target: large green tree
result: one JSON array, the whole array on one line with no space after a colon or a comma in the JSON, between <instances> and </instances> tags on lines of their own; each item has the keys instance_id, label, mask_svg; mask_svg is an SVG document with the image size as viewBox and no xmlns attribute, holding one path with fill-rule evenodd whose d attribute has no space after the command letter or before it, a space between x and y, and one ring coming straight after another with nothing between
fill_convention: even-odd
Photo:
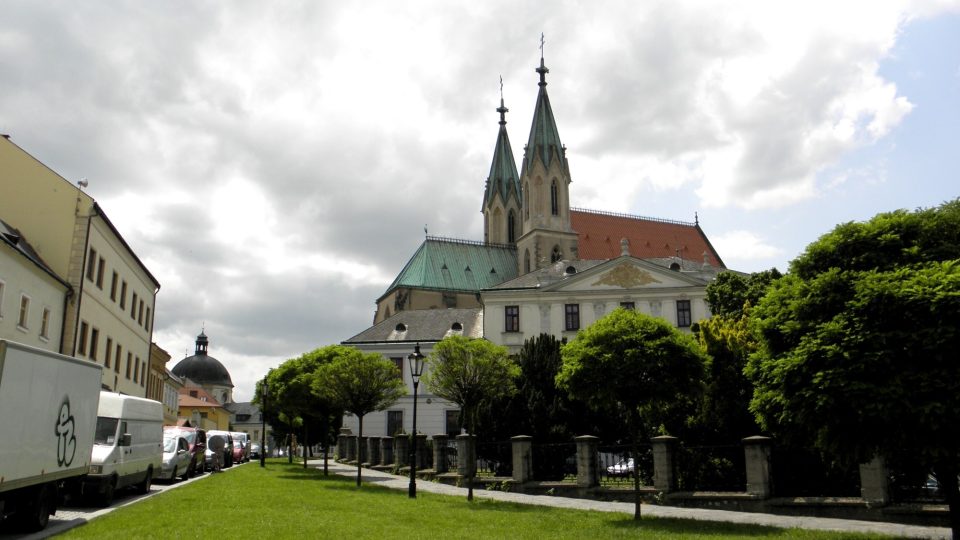
<instances>
[{"instance_id":1,"label":"large green tree","mask_svg":"<svg viewBox=\"0 0 960 540\"><path fill-rule=\"evenodd\" d=\"M461 336L448 336L436 344L427 361L427 367L422 379L427 389L437 396L457 404L460 408L461 425L465 426L469 434L476 435L478 420L484 409L516 392L515 381L521 369L509 356L506 348L482 339L472 339ZM468 501L473 499L472 473L468 480ZM467 469L473 472L473 466Z\"/></svg>"},{"instance_id":2,"label":"large green tree","mask_svg":"<svg viewBox=\"0 0 960 540\"><path fill-rule=\"evenodd\" d=\"M706 288L706 300L714 316L722 316L736 319L743 315L745 306L756 305L763 296L771 283L783 275L775 268L747 275L731 271L720 273Z\"/></svg>"},{"instance_id":3,"label":"large green tree","mask_svg":"<svg viewBox=\"0 0 960 540\"><path fill-rule=\"evenodd\" d=\"M956 479L960 460L960 410L960 266L960 199L934 208L881 214L866 222L842 224L813 243L791 265L791 272L774 284L750 315L761 345L746 369L756 387L751 407L763 427L785 438L800 438L829 453L861 462L877 455L889 458L904 454L934 469L949 502L954 538L960 533L960 498Z\"/></svg>"},{"instance_id":4,"label":"large green tree","mask_svg":"<svg viewBox=\"0 0 960 540\"><path fill-rule=\"evenodd\" d=\"M315 393L328 399L344 410L358 417L358 458L360 454L359 444L362 439L363 425L363 417L370 412L384 410L406 394L406 388L398 374L395 364L377 353L366 353L351 347L336 345L324 349L330 360L319 369L314 384ZM362 460L357 459L357 486L361 486Z\"/></svg>"},{"instance_id":5,"label":"large green tree","mask_svg":"<svg viewBox=\"0 0 960 540\"><path fill-rule=\"evenodd\" d=\"M706 357L691 335L682 333L664 320L620 307L583 330L562 349L563 366L557 378L558 385L597 410L612 411L618 415L631 438L635 460L641 443L653 435L678 429L694 411L702 390L702 382ZM640 519L639 474L634 474L635 519Z\"/></svg>"}]
</instances>

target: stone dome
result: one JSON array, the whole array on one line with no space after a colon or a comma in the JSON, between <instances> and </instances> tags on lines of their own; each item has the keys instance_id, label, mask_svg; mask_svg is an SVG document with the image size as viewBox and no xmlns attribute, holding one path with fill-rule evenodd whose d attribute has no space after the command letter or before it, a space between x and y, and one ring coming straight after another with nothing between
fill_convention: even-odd
<instances>
[{"instance_id":1,"label":"stone dome","mask_svg":"<svg viewBox=\"0 0 960 540\"><path fill-rule=\"evenodd\" d=\"M219 360L207 354L207 337L202 331L196 342L196 350L195 354L180 361L172 370L175 375L188 378L200 385L213 385L233 388L232 380L228 371Z\"/></svg>"}]
</instances>

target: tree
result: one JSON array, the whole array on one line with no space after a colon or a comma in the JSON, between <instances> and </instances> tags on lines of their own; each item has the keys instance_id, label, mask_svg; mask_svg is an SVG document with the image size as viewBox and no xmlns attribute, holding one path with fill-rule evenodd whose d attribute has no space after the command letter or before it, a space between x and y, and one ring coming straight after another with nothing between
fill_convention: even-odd
<instances>
[{"instance_id":1,"label":"tree","mask_svg":"<svg viewBox=\"0 0 960 540\"><path fill-rule=\"evenodd\" d=\"M809 246L791 265L791 273L776 282L751 314L751 322L760 339L760 349L751 358L746 371L756 386L751 407L763 427L784 437L810 441L823 451L862 462L876 456L891 458L904 454L933 469L947 497L954 537L960 533L960 494L957 483L960 443L960 366L956 359L960 336L960 198L932 209L883 213L864 223L844 223Z\"/></svg>"},{"instance_id":2,"label":"tree","mask_svg":"<svg viewBox=\"0 0 960 540\"><path fill-rule=\"evenodd\" d=\"M406 394L406 388L398 374L395 364L377 353L366 353L351 347L336 345L325 348L325 353L330 360L319 369L314 384L315 394L325 397L346 411L357 416L359 421L357 440L362 441L363 417L370 412L384 410ZM357 487L361 485L362 459L357 459Z\"/></svg>"},{"instance_id":3,"label":"tree","mask_svg":"<svg viewBox=\"0 0 960 540\"><path fill-rule=\"evenodd\" d=\"M692 337L679 331L664 320L619 307L579 333L577 337L562 348L563 365L556 384L595 409L615 412L629 431L633 446L633 455L637 457L640 442L657 433L667 432L683 423L695 407L702 390L705 356ZM634 474L635 519L640 519L639 474Z\"/></svg>"},{"instance_id":4,"label":"tree","mask_svg":"<svg viewBox=\"0 0 960 540\"><path fill-rule=\"evenodd\" d=\"M482 339L472 339L461 336L449 336L437 343L427 360L427 367L422 379L426 388L436 395L460 406L461 423L471 435L475 435L478 419L485 407L513 394L516 390L514 382L520 371L516 363L510 359L506 348ZM472 473L468 480L468 500L473 500ZM467 467L472 472L474 467Z\"/></svg>"},{"instance_id":5,"label":"tree","mask_svg":"<svg viewBox=\"0 0 960 540\"><path fill-rule=\"evenodd\" d=\"M763 296L771 283L783 276L776 268L747 275L729 271L721 273L706 288L706 300L714 316L724 316L736 319L742 316L746 305L756 305Z\"/></svg>"}]
</instances>

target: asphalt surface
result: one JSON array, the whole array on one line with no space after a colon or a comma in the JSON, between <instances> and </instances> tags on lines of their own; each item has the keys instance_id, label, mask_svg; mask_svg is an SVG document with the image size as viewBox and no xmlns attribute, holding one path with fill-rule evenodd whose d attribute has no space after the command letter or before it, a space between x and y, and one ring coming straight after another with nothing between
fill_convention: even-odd
<instances>
[{"instance_id":1,"label":"asphalt surface","mask_svg":"<svg viewBox=\"0 0 960 540\"><path fill-rule=\"evenodd\" d=\"M951 539L951 531L947 528L918 526L893 523L806 517L652 505L644 504L641 508L642 515L709 521L738 523L787 528L797 528L811 530L852 532L889 535L896 538ZM624 513L633 516L635 504L541 495L529 495L507 492L474 489L474 497L524 504L584 510ZM407 491L409 487L409 477L399 476L370 469L363 469L361 480L394 489ZM429 492L466 498L467 489L428 481L418 481L417 492ZM330 461L331 473L355 478L357 469ZM322 461L310 461L310 465L322 468Z\"/></svg>"}]
</instances>

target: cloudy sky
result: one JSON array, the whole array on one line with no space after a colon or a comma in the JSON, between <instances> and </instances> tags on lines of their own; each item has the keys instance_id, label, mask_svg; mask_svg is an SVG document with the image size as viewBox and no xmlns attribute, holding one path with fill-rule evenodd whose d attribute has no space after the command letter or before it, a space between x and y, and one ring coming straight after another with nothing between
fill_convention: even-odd
<instances>
[{"instance_id":1,"label":"cloudy sky","mask_svg":"<svg viewBox=\"0 0 960 540\"><path fill-rule=\"evenodd\" d=\"M162 285L157 301L155 341L173 355L169 368L191 350L204 324L212 353L232 371L237 401L251 398L253 381L288 357L349 338L371 324L375 302L423 240L425 225L433 235L482 240L480 204L496 136L501 76L515 156L522 156L536 96L541 31L551 100L572 169L571 199L577 207L689 221L695 216L729 267L746 271L785 267L806 245L841 222L867 219L880 211L933 206L959 196L960 114L960 7L957 2L583 2L509 1L97 2L5 0L0 18L0 132L73 183L81 179Z\"/></svg>"}]
</instances>

